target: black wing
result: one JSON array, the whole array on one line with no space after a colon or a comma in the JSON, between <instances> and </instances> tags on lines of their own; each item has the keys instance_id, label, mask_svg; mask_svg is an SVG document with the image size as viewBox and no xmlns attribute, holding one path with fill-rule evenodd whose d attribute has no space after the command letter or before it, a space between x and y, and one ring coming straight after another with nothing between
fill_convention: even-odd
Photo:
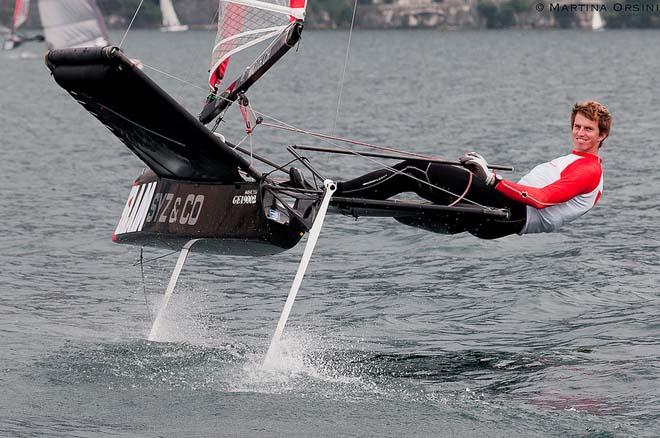
<instances>
[{"instance_id":1,"label":"black wing","mask_svg":"<svg viewBox=\"0 0 660 438\"><path fill-rule=\"evenodd\" d=\"M159 176L179 180L230 183L244 180L239 173L239 168L256 179L261 175L248 162L211 133L193 116L145 75L117 47L54 50L47 53L46 62L56 81L92 114L111 130L134 153Z\"/></svg>"}]
</instances>

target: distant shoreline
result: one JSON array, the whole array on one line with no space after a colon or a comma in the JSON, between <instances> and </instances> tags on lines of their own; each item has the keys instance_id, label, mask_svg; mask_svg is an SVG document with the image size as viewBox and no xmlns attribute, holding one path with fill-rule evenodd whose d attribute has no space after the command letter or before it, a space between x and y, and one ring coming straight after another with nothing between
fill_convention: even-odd
<instances>
[{"instance_id":1,"label":"distant shoreline","mask_svg":"<svg viewBox=\"0 0 660 438\"><path fill-rule=\"evenodd\" d=\"M355 18L354 28L358 30L410 30L417 29L445 31L499 29L592 29L595 10L599 12L605 29L660 29L660 3L636 3L632 0L617 1L608 0L598 4L576 3L563 3L526 0L358 0L359 4ZM348 30L352 22L353 0L317 0L308 5L305 27L310 30ZM212 17L217 11L217 0L176 0L175 7L181 22L190 26L191 30L214 30L217 26ZM138 1L97 0L108 28L112 30L125 30L132 18ZM161 12L156 1L144 2L133 24L133 29L158 30L161 25ZM28 20L21 29L34 31L40 28L37 2L31 2ZM13 2L7 1L0 4L0 26L10 27L13 10Z\"/></svg>"}]
</instances>

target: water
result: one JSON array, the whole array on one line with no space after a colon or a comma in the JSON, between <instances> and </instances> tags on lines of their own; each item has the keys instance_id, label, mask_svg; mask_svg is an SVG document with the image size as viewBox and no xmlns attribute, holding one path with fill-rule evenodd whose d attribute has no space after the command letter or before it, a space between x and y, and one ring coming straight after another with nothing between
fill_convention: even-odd
<instances>
[{"instance_id":1,"label":"water","mask_svg":"<svg viewBox=\"0 0 660 438\"><path fill-rule=\"evenodd\" d=\"M476 149L492 161L517 167L508 177L517 179L535 165L569 150L569 110L574 101L592 97L607 103L614 116L613 131L604 148L605 192L597 208L559 233L481 241L468 235L442 236L407 228L389 219L328 217L284 334L285 359L278 369L263 371L260 367L305 245L267 259L191 254L181 276L159 344L145 340L175 260L174 254L146 265L144 284L136 261L139 248L112 244L110 239L133 179L142 170L139 160L51 80L36 47L29 48L38 59L19 59L16 53L0 53L0 74L2 78L0 193L0 289L0 436L462 436L657 436L660 430L658 252L658 201L660 193L656 127L660 99L654 78L660 65L660 49L655 32L401 32L355 32L336 134L448 157ZM346 32L306 32L301 48L273 70L250 92L253 108L296 126L327 132L333 128ZM125 42L129 55L202 88L176 82L147 68L146 72L195 113L199 110L212 35L201 31L175 35L135 31ZM256 150L279 162L287 160L284 144L322 142L260 127L255 134ZM328 177L349 178L374 168L377 163L314 155L314 162ZM234 140L242 137L235 110L225 133ZM167 254L148 248L146 258Z\"/></svg>"}]
</instances>

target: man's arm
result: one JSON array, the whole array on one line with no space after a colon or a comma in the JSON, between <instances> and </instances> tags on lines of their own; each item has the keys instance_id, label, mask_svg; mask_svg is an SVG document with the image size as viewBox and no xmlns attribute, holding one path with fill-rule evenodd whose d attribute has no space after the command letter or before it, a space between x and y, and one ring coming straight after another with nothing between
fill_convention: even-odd
<instances>
[{"instance_id":1,"label":"man's arm","mask_svg":"<svg viewBox=\"0 0 660 438\"><path fill-rule=\"evenodd\" d=\"M538 209L542 209L554 205L565 202L579 195L593 191L599 184L601 175L599 168L590 163L587 160L581 159L572 163L563 170L558 180L542 188L537 188L505 180L500 181L495 187L496 189L507 197L531 206Z\"/></svg>"}]
</instances>

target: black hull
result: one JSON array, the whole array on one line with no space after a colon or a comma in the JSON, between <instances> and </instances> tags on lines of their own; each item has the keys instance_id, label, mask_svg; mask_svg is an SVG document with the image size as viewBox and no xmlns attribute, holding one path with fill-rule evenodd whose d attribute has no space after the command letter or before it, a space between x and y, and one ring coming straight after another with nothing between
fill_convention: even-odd
<instances>
[{"instance_id":1,"label":"black hull","mask_svg":"<svg viewBox=\"0 0 660 438\"><path fill-rule=\"evenodd\" d=\"M179 250L191 239L200 239L194 246L194 251L221 254L258 256L275 254L293 248L308 229L283 206L258 182L246 182L231 184L203 183L183 183L158 177L152 172L148 171L135 181L118 225L112 238L117 243L156 247Z\"/></svg>"}]
</instances>

